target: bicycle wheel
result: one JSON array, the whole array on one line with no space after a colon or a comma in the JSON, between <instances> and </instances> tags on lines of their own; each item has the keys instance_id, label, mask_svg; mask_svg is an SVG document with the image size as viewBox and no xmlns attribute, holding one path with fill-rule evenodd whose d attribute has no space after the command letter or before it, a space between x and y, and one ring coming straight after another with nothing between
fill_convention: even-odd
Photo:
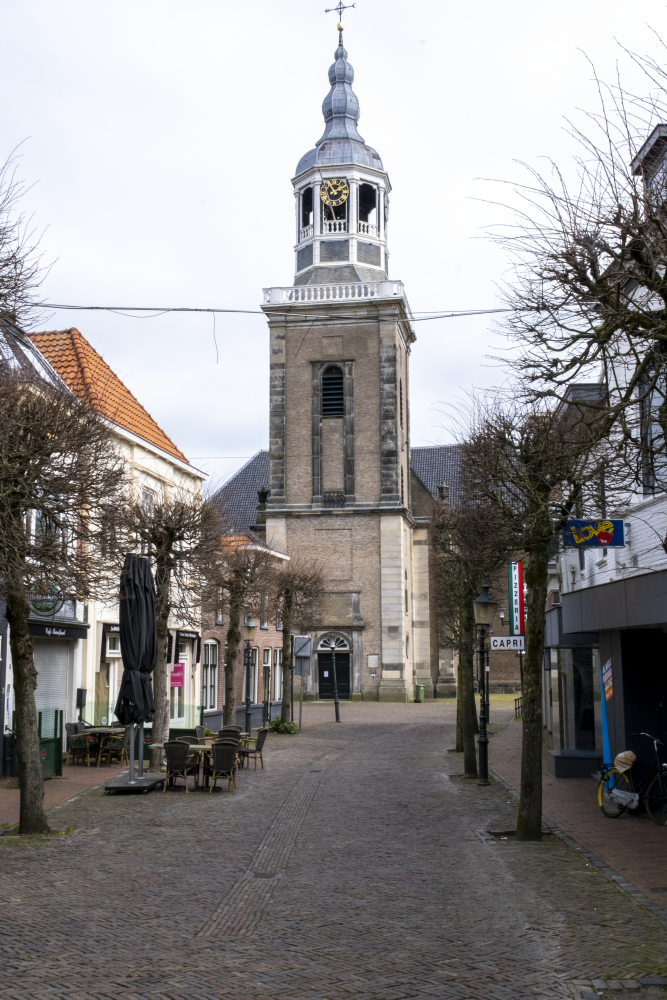
<instances>
[{"instance_id":1,"label":"bicycle wheel","mask_svg":"<svg viewBox=\"0 0 667 1000\"><path fill-rule=\"evenodd\" d=\"M621 773L614 767L605 772L598 785L598 803L604 815L610 818L617 818L623 814L627 807L611 798L611 793L614 789L618 789L627 792L631 791L630 782L626 773Z\"/></svg>"},{"instance_id":2,"label":"bicycle wheel","mask_svg":"<svg viewBox=\"0 0 667 1000\"><path fill-rule=\"evenodd\" d=\"M648 814L651 820L658 825L667 825L667 778L657 775L649 785L646 792L644 800Z\"/></svg>"}]
</instances>

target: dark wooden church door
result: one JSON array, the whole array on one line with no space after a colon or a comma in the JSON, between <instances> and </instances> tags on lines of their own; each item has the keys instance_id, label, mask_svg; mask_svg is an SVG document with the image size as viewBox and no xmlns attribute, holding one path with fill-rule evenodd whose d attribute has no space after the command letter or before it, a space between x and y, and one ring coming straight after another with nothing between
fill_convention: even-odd
<instances>
[{"instance_id":1,"label":"dark wooden church door","mask_svg":"<svg viewBox=\"0 0 667 1000\"><path fill-rule=\"evenodd\" d=\"M332 662L332 654L319 652L318 656L319 670L319 699L334 699L334 688ZM338 690L339 700L348 700L350 692L350 674L349 653L336 652L336 675Z\"/></svg>"}]
</instances>

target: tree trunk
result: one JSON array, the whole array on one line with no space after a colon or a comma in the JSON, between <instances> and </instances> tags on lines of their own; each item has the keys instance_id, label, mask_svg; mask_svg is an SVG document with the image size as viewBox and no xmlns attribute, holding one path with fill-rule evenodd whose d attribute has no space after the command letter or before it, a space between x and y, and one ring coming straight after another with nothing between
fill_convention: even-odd
<instances>
[{"instance_id":1,"label":"tree trunk","mask_svg":"<svg viewBox=\"0 0 667 1000\"><path fill-rule=\"evenodd\" d=\"M542 690L545 608L547 588L547 571L549 556L549 542L534 548L529 552L525 577L528 590L528 615L526 625L526 649L523 671L523 724L520 801L516 832L517 841L540 841L542 821Z\"/></svg>"},{"instance_id":2,"label":"tree trunk","mask_svg":"<svg viewBox=\"0 0 667 1000\"><path fill-rule=\"evenodd\" d=\"M151 735L153 744L163 744L169 740L170 714L170 694L168 660L168 622L170 611L170 569L158 555L155 572L156 602L156 627L158 643L157 661L153 675L153 693L155 708ZM162 752L156 748L156 753L151 752L150 770L160 772L162 764Z\"/></svg>"},{"instance_id":3,"label":"tree trunk","mask_svg":"<svg viewBox=\"0 0 667 1000\"><path fill-rule=\"evenodd\" d=\"M6 616L9 624L15 698L16 748L19 764L20 810L19 833L23 835L48 833L50 829L43 806L44 792L38 733L37 714L34 694L37 684L37 673L34 663L34 648L28 625L29 606L23 597L9 595L7 599Z\"/></svg>"},{"instance_id":4,"label":"tree trunk","mask_svg":"<svg viewBox=\"0 0 667 1000\"><path fill-rule=\"evenodd\" d=\"M232 726L236 724L237 661L241 638L240 623L242 607L242 595L241 590L233 586L230 589L229 622L227 637L227 653L225 663L225 697L223 719L223 726Z\"/></svg>"},{"instance_id":5,"label":"tree trunk","mask_svg":"<svg viewBox=\"0 0 667 1000\"><path fill-rule=\"evenodd\" d=\"M475 713L474 697L473 668L474 628L472 602L468 602L461 608L460 627L461 643L459 649L459 666L462 694L462 722L461 726L464 758L464 770L465 776L474 778L478 776L476 756L473 721Z\"/></svg>"},{"instance_id":6,"label":"tree trunk","mask_svg":"<svg viewBox=\"0 0 667 1000\"><path fill-rule=\"evenodd\" d=\"M459 653L457 665L457 687L456 691L457 705L456 732L456 753L463 753L463 745L462 722L463 701L462 662L461 657Z\"/></svg>"},{"instance_id":7,"label":"tree trunk","mask_svg":"<svg viewBox=\"0 0 667 1000\"><path fill-rule=\"evenodd\" d=\"M281 722L291 722L291 669L292 663L291 620L291 600L287 594L283 603L282 634L283 639L282 650L283 692L281 710Z\"/></svg>"}]
</instances>

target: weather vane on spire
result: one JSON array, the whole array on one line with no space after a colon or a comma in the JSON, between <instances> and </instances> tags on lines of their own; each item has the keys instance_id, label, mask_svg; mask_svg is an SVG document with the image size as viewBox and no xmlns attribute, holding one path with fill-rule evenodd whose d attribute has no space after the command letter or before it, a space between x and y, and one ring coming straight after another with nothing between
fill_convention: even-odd
<instances>
[{"instance_id":1,"label":"weather vane on spire","mask_svg":"<svg viewBox=\"0 0 667 1000\"><path fill-rule=\"evenodd\" d=\"M334 12L338 12L339 16L338 29L341 33L343 29L342 20L342 11L346 9L355 8L357 3L353 3L349 5L344 5L341 0L339 2L337 6L333 8L325 9L325 13Z\"/></svg>"}]
</instances>

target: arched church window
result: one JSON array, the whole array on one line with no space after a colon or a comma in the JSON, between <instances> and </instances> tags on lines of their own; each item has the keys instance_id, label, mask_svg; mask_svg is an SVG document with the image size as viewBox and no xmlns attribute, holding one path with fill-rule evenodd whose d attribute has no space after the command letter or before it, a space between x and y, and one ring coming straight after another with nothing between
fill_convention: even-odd
<instances>
[{"instance_id":1,"label":"arched church window","mask_svg":"<svg viewBox=\"0 0 667 1000\"><path fill-rule=\"evenodd\" d=\"M344 415L344 378L342 369L338 366L328 366L322 374L322 416L340 416Z\"/></svg>"}]
</instances>

